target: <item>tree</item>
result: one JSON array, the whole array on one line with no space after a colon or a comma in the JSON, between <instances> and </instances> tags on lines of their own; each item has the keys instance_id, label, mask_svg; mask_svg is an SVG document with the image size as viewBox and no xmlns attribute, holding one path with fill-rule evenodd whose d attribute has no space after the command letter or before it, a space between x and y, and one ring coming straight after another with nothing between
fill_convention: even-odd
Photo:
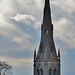
<instances>
[{"instance_id":1,"label":"tree","mask_svg":"<svg viewBox=\"0 0 75 75\"><path fill-rule=\"evenodd\" d=\"M0 75L11 75L12 74L11 70L13 68L5 62L0 62Z\"/></svg>"}]
</instances>

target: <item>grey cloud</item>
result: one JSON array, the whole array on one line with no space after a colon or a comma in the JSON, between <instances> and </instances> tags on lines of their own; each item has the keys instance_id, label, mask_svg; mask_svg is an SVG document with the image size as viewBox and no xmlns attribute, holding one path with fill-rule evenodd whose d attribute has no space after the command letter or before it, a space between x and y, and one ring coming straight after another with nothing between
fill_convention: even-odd
<instances>
[{"instance_id":1,"label":"grey cloud","mask_svg":"<svg viewBox=\"0 0 75 75\"><path fill-rule=\"evenodd\" d=\"M7 37L9 40L10 38L10 43L11 45L15 43L16 47L10 47L16 49L14 50L19 50L23 49L27 50L28 49L32 50L34 47L34 45L36 48L37 42L36 45L33 44L33 43L36 38L37 32L36 34L34 33L35 34L29 33L32 31L35 32L39 31L40 25L42 23L40 23L42 19L42 15L43 11L44 0L14 0L16 1L12 0L2 0L0 4L0 13L1 11L0 16L0 36ZM74 31L75 26L74 23L75 25L74 19L75 19L74 15L75 17L74 11L75 13L74 4L74 0L68 1L70 0L65 1L65 2L61 0L54 0L56 1L52 1L51 8L52 6L52 14L55 31L54 32L55 38L59 38L61 41L65 43L71 47L74 47L75 43L73 42L75 41L74 36L75 36ZM70 28L72 28L72 30L70 33ZM65 35L62 37L60 36ZM69 3L71 2L72 4ZM8 40L7 43L8 45ZM25 26L25 30L24 28ZM26 31L27 29L28 31ZM29 30L30 32L28 32Z\"/></svg>"},{"instance_id":2,"label":"grey cloud","mask_svg":"<svg viewBox=\"0 0 75 75\"><path fill-rule=\"evenodd\" d=\"M22 31L17 25L17 22L15 22L7 16L4 15L1 15L2 17L1 18L3 18L3 19L1 19L1 21L0 21L0 36L4 36L4 37L7 37L8 39L10 39L10 43L8 43L9 41L7 41L8 44L14 45L14 43L17 43L18 45L16 45L16 47L14 46L14 47L16 50L18 50L22 48L22 49L29 49L29 47L28 47L30 45L32 47L32 43L29 40L32 39L32 35L29 34L25 32ZM4 49L4 47L6 48L4 43L4 47L3 48ZM8 48L7 44L6 44L7 48ZM12 43L13 43L13 44ZM1 47L2 48L2 47ZM13 48L13 47L12 47Z\"/></svg>"},{"instance_id":3,"label":"grey cloud","mask_svg":"<svg viewBox=\"0 0 75 75\"><path fill-rule=\"evenodd\" d=\"M40 1L36 0L35 1L27 0L14 0L16 1L12 0L2 0L0 4L0 13L1 11L0 16L0 36L8 38L6 40L10 39L9 40L9 41L4 41L7 42L8 45L6 45L7 47L6 51L7 50L11 50L12 48L16 50L21 50L21 49L25 50L24 49L26 50L32 48L33 48L34 43L33 45L31 41L31 39L32 41L34 37L32 37L33 35L26 31L27 30L30 30L31 31L33 29L34 30L34 29L37 30L40 26L40 22L37 20L36 19L35 15L33 18L33 14L34 16L37 12L38 15L39 11L36 12L36 13L33 11L40 10L41 10L42 6L41 7L42 3L43 0L42 1L38 0ZM12 17L17 17L18 15L18 13L20 17L24 16L24 15L28 14L29 17L28 17L21 19L18 21L16 19L12 19ZM1 46L1 50L2 50L4 49L5 51L5 44L1 45L4 46L3 49ZM12 47L8 49L8 46L13 45L15 44L15 46L10 46ZM26 26L24 26L25 28L26 30L24 30L25 29L21 27L24 25ZM28 29L28 26L31 27L29 28ZM5 38L3 39L5 40ZM30 28L32 28L32 29L31 29Z\"/></svg>"},{"instance_id":4,"label":"grey cloud","mask_svg":"<svg viewBox=\"0 0 75 75\"><path fill-rule=\"evenodd\" d=\"M29 58L26 59L22 58L23 59L17 58L19 59L10 57L0 56L1 60L0 58L0 61L4 61L8 62L8 63L14 67L18 67L16 68L20 67L24 67L22 66L29 67L31 66L33 62L32 63L33 59L31 58L27 59ZM7 61L7 60L8 60L9 61Z\"/></svg>"},{"instance_id":5,"label":"grey cloud","mask_svg":"<svg viewBox=\"0 0 75 75\"><path fill-rule=\"evenodd\" d=\"M75 11L74 7L75 1L74 0L70 0L72 1L68 0L64 1L60 0L56 0L52 2L52 14L53 18L54 28L55 29L54 32L55 38L58 38L61 42L62 40L63 46L66 46L63 48L69 48L67 47L71 48L75 48L74 44L75 45L74 41L75 43L75 33L74 35L75 29L75 24L74 26L75 22L74 20L75 18L75 13L74 15Z\"/></svg>"}]
</instances>

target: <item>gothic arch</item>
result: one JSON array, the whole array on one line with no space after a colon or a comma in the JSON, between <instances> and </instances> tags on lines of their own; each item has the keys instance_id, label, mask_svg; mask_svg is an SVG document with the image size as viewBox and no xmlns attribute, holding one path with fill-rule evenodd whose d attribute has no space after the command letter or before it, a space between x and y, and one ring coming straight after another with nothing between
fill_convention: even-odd
<instances>
[{"instance_id":1,"label":"gothic arch","mask_svg":"<svg viewBox=\"0 0 75 75\"><path fill-rule=\"evenodd\" d=\"M57 75L56 69L53 70L53 75Z\"/></svg>"},{"instance_id":2,"label":"gothic arch","mask_svg":"<svg viewBox=\"0 0 75 75\"><path fill-rule=\"evenodd\" d=\"M49 70L49 75L52 75L52 69Z\"/></svg>"},{"instance_id":3,"label":"gothic arch","mask_svg":"<svg viewBox=\"0 0 75 75\"><path fill-rule=\"evenodd\" d=\"M43 75L43 70L41 68L41 75Z\"/></svg>"},{"instance_id":4,"label":"gothic arch","mask_svg":"<svg viewBox=\"0 0 75 75\"><path fill-rule=\"evenodd\" d=\"M40 75L40 72L38 68L37 71L37 75Z\"/></svg>"}]
</instances>

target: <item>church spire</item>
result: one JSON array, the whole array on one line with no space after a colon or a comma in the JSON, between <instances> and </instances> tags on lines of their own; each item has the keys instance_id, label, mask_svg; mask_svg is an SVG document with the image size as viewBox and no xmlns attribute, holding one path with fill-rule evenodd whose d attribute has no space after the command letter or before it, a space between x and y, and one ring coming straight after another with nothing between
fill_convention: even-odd
<instances>
[{"instance_id":1,"label":"church spire","mask_svg":"<svg viewBox=\"0 0 75 75\"><path fill-rule=\"evenodd\" d=\"M36 50L34 53L34 75L60 75L60 53L58 50L58 57L57 55L55 46L53 38L53 25L51 19L51 14L49 0L45 0L44 12L43 17L43 22L41 26L41 37L40 46L39 47L37 57L36 54Z\"/></svg>"},{"instance_id":2,"label":"church spire","mask_svg":"<svg viewBox=\"0 0 75 75\"><path fill-rule=\"evenodd\" d=\"M41 26L41 40L38 52L37 58L44 59L51 59L49 58L53 59L57 59L57 56L55 47L53 37L53 27L51 19L51 14L50 7L49 0L45 0L44 14L43 19L43 24Z\"/></svg>"}]
</instances>

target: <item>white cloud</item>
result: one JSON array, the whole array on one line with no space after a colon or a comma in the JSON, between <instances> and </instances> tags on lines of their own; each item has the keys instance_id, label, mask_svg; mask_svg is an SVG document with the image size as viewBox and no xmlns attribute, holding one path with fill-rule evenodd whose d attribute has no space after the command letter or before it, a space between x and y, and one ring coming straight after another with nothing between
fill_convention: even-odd
<instances>
[{"instance_id":1,"label":"white cloud","mask_svg":"<svg viewBox=\"0 0 75 75\"><path fill-rule=\"evenodd\" d=\"M42 8L43 5L44 7L44 1L42 0L35 0L35 3L38 9L41 10Z\"/></svg>"},{"instance_id":2,"label":"white cloud","mask_svg":"<svg viewBox=\"0 0 75 75\"><path fill-rule=\"evenodd\" d=\"M22 22L27 19L28 21L28 19L35 20L33 16L29 15L19 14L17 14L14 19L17 21L22 21Z\"/></svg>"},{"instance_id":3,"label":"white cloud","mask_svg":"<svg viewBox=\"0 0 75 75\"><path fill-rule=\"evenodd\" d=\"M75 2L74 0L65 0L67 1L60 0L56 0L52 2L52 4L57 7L54 8L61 8L61 11L65 11L67 13L71 13L75 12L74 6ZM59 11L57 12L60 12L60 9L58 9ZM56 11L56 10L55 9L55 11Z\"/></svg>"},{"instance_id":4,"label":"white cloud","mask_svg":"<svg viewBox=\"0 0 75 75\"><path fill-rule=\"evenodd\" d=\"M19 27L20 23L24 25L26 25L36 30L40 27L40 22L33 17L31 13L31 15L25 13L24 11L26 10L26 11L31 9L30 6L28 7L28 4L30 4L32 8L33 7L32 2L33 1L28 2L30 1L19 0L15 0L15 2L11 0L10 1L8 0L4 1L6 0L2 0L0 4L0 12L1 10L0 17L0 36L5 37L9 39L10 40L4 43L3 48L2 50L2 46L1 49L2 51L4 49L9 50L13 49L18 50L22 50L20 49L26 50L33 49L33 45L35 45L29 40L33 40L34 37L31 36L34 36L29 33L25 32L24 33L24 29L22 30L23 29ZM8 42L10 42L11 45L11 43L15 44L14 43L18 44L14 47L12 45L11 49L10 47L6 49L4 45L7 44L5 45L10 44ZM29 30L31 29L25 28ZM34 2L33 2L34 4L36 3ZM13 19L11 18L14 17ZM22 14L23 13L25 14Z\"/></svg>"},{"instance_id":5,"label":"white cloud","mask_svg":"<svg viewBox=\"0 0 75 75\"><path fill-rule=\"evenodd\" d=\"M26 59L22 58L14 58L10 57L0 56L0 60L1 62L5 62L12 66L13 67L28 67L32 66L33 62L33 59L31 58L24 58Z\"/></svg>"},{"instance_id":6,"label":"white cloud","mask_svg":"<svg viewBox=\"0 0 75 75\"><path fill-rule=\"evenodd\" d=\"M55 27L55 32L54 30L55 36L55 37L60 39L64 44L68 44L66 45L68 49L69 46L71 48L75 48L75 34L74 33L75 27L72 22L68 19L64 18L62 18L58 21L54 21L56 22L53 24L57 25Z\"/></svg>"},{"instance_id":7,"label":"white cloud","mask_svg":"<svg viewBox=\"0 0 75 75\"><path fill-rule=\"evenodd\" d=\"M11 18L6 15L2 14L0 14L0 36L6 37L11 40L9 41L14 44L15 43L20 44L14 49L18 49L17 50L22 48L23 49L30 49L28 46L32 47L32 43L28 40L30 40L32 39L32 35L25 32L22 31L24 30L20 30L22 29L17 26L17 22L14 22ZM4 48L4 47L3 46L3 48ZM12 46L12 48L13 48L13 47Z\"/></svg>"},{"instance_id":8,"label":"white cloud","mask_svg":"<svg viewBox=\"0 0 75 75\"><path fill-rule=\"evenodd\" d=\"M75 27L74 23L75 24L74 20L75 18L75 13L74 15L75 9L74 10L75 5L74 7L75 1L74 0L70 0L72 1L68 0L64 1L60 0L54 0L56 1L52 1L52 8L53 6L52 10L53 16L52 14L53 18L54 26L55 31L54 32L55 38L57 38L62 41L63 45L63 46L60 47L69 48L75 48L75 33L74 35Z\"/></svg>"},{"instance_id":9,"label":"white cloud","mask_svg":"<svg viewBox=\"0 0 75 75\"><path fill-rule=\"evenodd\" d=\"M9 0L1 0L0 5L0 12L4 14L10 15L10 14L14 13L12 3L15 1Z\"/></svg>"},{"instance_id":10,"label":"white cloud","mask_svg":"<svg viewBox=\"0 0 75 75\"><path fill-rule=\"evenodd\" d=\"M41 23L36 20L32 15L24 14L18 14L14 17L11 18L18 22L21 22L30 27L34 29L38 29L40 27Z\"/></svg>"}]
</instances>

